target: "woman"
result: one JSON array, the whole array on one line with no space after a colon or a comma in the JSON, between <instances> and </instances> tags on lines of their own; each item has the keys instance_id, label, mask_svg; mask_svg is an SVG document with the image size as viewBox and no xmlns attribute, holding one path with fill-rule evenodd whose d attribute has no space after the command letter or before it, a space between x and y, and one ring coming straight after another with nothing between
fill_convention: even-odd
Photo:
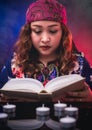
<instances>
[{"instance_id":1,"label":"woman","mask_svg":"<svg viewBox=\"0 0 92 130\"><path fill-rule=\"evenodd\" d=\"M67 92L62 98L62 94L60 98L64 101L92 101L92 93L90 88L92 87L92 83L90 80L90 67L83 54L78 51L75 46L72 39L72 35L66 24L66 12L65 7L61 4L54 0L38 0L30 5L27 11L26 16L26 23L22 28L20 32L19 38L14 47L13 54L13 55L8 62L4 67L0 75L0 83L1 87L11 78L21 78L25 77L30 78L34 78L40 80L43 84L44 85L50 80L56 77L69 74L75 74L73 73L79 74L86 78L86 83L84 83L84 89L76 92Z\"/></svg>"}]
</instances>

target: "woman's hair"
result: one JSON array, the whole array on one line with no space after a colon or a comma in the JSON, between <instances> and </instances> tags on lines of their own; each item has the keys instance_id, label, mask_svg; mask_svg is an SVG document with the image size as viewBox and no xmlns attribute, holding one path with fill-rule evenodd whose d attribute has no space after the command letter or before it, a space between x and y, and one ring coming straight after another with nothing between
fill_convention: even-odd
<instances>
[{"instance_id":1,"label":"woman's hair","mask_svg":"<svg viewBox=\"0 0 92 130\"><path fill-rule=\"evenodd\" d=\"M72 39L72 35L70 31L66 25L62 23L61 25L62 31L63 32L59 47L57 53L58 53L58 57L60 66L60 70L62 74L67 74L71 71L72 71L75 65L75 61L78 59L76 59L77 57L76 58L75 53L79 52L78 51Z\"/></svg>"},{"instance_id":2,"label":"woman's hair","mask_svg":"<svg viewBox=\"0 0 92 130\"><path fill-rule=\"evenodd\" d=\"M15 45L14 48L14 52L15 52L17 57L16 60L16 65L21 66L24 73L28 73L30 75L34 74L37 70L37 69L39 70L40 69L38 65L36 64L37 62L38 57L39 59L39 55L38 53L34 47L32 43L31 37L31 33L30 24L28 24L24 25L21 29L20 34L18 40ZM58 48L56 52L57 54L57 56L59 63L61 73L66 74L70 73L68 72L71 71L74 67L74 62L76 59L76 57L72 54L76 51L75 50L77 51L76 47L75 47L73 42L72 39L72 35L71 33L65 24L62 23L61 25L62 31L63 32L59 47Z\"/></svg>"},{"instance_id":3,"label":"woman's hair","mask_svg":"<svg viewBox=\"0 0 92 130\"><path fill-rule=\"evenodd\" d=\"M31 39L31 33L30 24L26 24L21 28L20 32L19 37L15 45L14 46L13 51L15 52L16 56L17 57L15 62L16 62L15 64L21 67L22 67L22 71L26 73L26 72L30 72L31 74L31 71L34 72L36 67L36 64L35 64L38 58L38 53L34 47L33 46Z\"/></svg>"}]
</instances>

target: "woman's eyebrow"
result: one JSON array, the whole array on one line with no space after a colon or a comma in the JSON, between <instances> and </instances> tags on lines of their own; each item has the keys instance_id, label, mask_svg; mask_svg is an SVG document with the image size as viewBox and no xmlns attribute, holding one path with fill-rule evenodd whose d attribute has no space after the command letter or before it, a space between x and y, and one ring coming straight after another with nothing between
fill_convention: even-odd
<instances>
[{"instance_id":1,"label":"woman's eyebrow","mask_svg":"<svg viewBox=\"0 0 92 130\"><path fill-rule=\"evenodd\" d=\"M54 25L50 25L47 27L57 27L59 25L56 24L52 24Z\"/></svg>"},{"instance_id":2,"label":"woman's eyebrow","mask_svg":"<svg viewBox=\"0 0 92 130\"><path fill-rule=\"evenodd\" d=\"M43 27L40 25L32 25L32 27Z\"/></svg>"}]
</instances>

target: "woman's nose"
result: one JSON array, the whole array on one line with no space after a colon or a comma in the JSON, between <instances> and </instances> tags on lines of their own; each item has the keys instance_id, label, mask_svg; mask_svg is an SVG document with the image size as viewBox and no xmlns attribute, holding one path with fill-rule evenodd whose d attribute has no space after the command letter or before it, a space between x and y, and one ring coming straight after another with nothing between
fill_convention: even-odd
<instances>
[{"instance_id":1,"label":"woman's nose","mask_svg":"<svg viewBox=\"0 0 92 130\"><path fill-rule=\"evenodd\" d=\"M41 38L41 41L44 42L49 42L50 40L50 38L48 34L43 34Z\"/></svg>"}]
</instances>

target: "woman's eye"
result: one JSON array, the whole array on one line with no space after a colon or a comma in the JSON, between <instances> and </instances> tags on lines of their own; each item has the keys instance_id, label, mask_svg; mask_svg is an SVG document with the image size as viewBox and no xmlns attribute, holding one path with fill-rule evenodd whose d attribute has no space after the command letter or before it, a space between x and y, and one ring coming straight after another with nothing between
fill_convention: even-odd
<instances>
[{"instance_id":1,"label":"woman's eye","mask_svg":"<svg viewBox=\"0 0 92 130\"><path fill-rule=\"evenodd\" d=\"M39 34L43 31L38 30L33 30L33 32L37 33L35 34Z\"/></svg>"},{"instance_id":2,"label":"woman's eye","mask_svg":"<svg viewBox=\"0 0 92 130\"><path fill-rule=\"evenodd\" d=\"M50 30L49 32L53 34L57 33L57 30Z\"/></svg>"}]
</instances>

